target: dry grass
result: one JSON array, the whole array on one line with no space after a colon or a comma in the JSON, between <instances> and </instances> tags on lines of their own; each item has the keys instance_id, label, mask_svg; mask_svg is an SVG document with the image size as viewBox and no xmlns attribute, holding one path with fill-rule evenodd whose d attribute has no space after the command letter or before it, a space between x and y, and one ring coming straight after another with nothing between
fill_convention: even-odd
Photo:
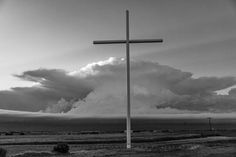
<instances>
[{"instance_id":1,"label":"dry grass","mask_svg":"<svg viewBox=\"0 0 236 157\"><path fill-rule=\"evenodd\" d=\"M135 157L188 157L220 157L218 156L235 157L236 155L236 139L217 136L219 137L198 138L193 139L196 135L185 134L184 137L182 134L170 133L163 134L157 133L144 133L142 134L136 134L135 136L136 140L141 140L138 142L133 144L133 149L128 151L125 148L125 143L97 143L69 144L70 148L70 153L66 154L58 154L52 151L55 144L45 144L31 145L27 144L21 145L3 145L1 146L9 152L8 157L104 157L102 156L111 157L128 157L126 156ZM1 137L1 142L9 142L14 144L14 141L21 142L36 141L40 142L40 140L45 142L58 140L65 141L79 141L92 140L93 138L98 141L101 140L112 140L126 137L122 134L105 134L97 135L64 135L62 136L58 135L28 136L27 135L21 136L15 136ZM147 138L151 141L146 142ZM155 139L159 136L159 140ZM173 139L175 141L168 141Z\"/></svg>"}]
</instances>

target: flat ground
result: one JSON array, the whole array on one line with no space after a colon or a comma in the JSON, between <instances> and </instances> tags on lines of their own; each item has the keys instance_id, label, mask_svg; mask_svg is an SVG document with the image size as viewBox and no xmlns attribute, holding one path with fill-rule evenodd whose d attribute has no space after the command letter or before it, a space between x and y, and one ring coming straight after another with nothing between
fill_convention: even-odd
<instances>
[{"instance_id":1,"label":"flat ground","mask_svg":"<svg viewBox=\"0 0 236 157\"><path fill-rule=\"evenodd\" d=\"M133 134L134 144L133 142L133 147L130 151L125 149L125 134L100 134L68 135L29 135L7 136L0 136L0 147L5 148L8 152L8 157L104 157L102 156L111 157L185 157L236 157L236 137L217 136L205 137L198 134L174 133L161 133L145 132L143 133L137 133ZM56 154L51 151L57 142L64 142L69 143L70 149L70 154Z\"/></svg>"}]
</instances>

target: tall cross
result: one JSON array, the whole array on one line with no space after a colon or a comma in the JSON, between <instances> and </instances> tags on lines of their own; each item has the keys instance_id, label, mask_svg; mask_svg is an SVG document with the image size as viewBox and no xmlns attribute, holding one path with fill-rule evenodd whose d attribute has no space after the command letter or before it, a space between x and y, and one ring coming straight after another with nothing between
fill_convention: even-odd
<instances>
[{"instance_id":1,"label":"tall cross","mask_svg":"<svg viewBox=\"0 0 236 157\"><path fill-rule=\"evenodd\" d=\"M130 149L131 147L131 119L130 112L131 114L130 101L130 43L158 43L163 42L163 39L138 39L130 40L129 29L129 12L130 11L126 10L126 40L105 40L93 41L93 44L126 44L126 60L127 78L127 110L126 127L126 139L127 149Z\"/></svg>"}]
</instances>

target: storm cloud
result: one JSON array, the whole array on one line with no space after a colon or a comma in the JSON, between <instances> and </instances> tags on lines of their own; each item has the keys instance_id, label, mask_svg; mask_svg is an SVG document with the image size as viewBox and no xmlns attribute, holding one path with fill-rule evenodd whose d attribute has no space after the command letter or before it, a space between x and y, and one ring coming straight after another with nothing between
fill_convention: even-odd
<instances>
[{"instance_id":1,"label":"storm cloud","mask_svg":"<svg viewBox=\"0 0 236 157\"><path fill-rule=\"evenodd\" d=\"M62 99L70 101L73 100L77 100L85 98L89 92L90 93L93 90L91 86L81 78L69 76L65 71L57 69L50 70L46 69L39 69L31 71L27 71L20 75L14 75L17 77L24 80L28 81L32 81L37 83L37 85L30 87L17 87L10 90L0 91L0 108L3 109L15 110L26 111L37 111L44 110L50 106L54 104L58 104L58 101Z\"/></svg>"},{"instance_id":2,"label":"storm cloud","mask_svg":"<svg viewBox=\"0 0 236 157\"><path fill-rule=\"evenodd\" d=\"M109 58L108 60L92 63L76 71L70 72L58 69L39 69L30 71L26 71L19 75L14 75L23 80L36 82L36 86L24 88L20 87L5 91L0 91L0 109L28 111L37 111L55 113L71 113L80 115L119 114L125 114L126 104L125 96L126 83L125 60L121 58ZM166 65L161 65L155 62L145 61L133 61L131 63L131 75L132 113L137 114L176 113L184 113L209 112L226 113L236 111L236 100L235 89L230 90L229 95L217 95L216 91L228 88L236 84L236 78L231 76L227 77L205 77L193 78L193 74L189 72L185 72Z\"/></svg>"},{"instance_id":3,"label":"storm cloud","mask_svg":"<svg viewBox=\"0 0 236 157\"><path fill-rule=\"evenodd\" d=\"M225 112L236 111L236 106L234 105L236 101L235 97L216 95L215 91L224 89L235 85L236 81L234 77L206 77L192 78L193 74L189 72L184 72L166 65L161 65L155 62L143 61L131 61L131 70L132 110L133 114L141 114L172 113L184 113L191 112L189 113L204 112ZM93 114L97 115L102 114L125 114L126 105L125 79L125 59L110 58L109 60L102 62L91 64L74 74L78 76L86 71L88 79L97 81L99 86L98 86L87 96L85 100L76 102L73 109L69 113L88 114Z\"/></svg>"}]
</instances>

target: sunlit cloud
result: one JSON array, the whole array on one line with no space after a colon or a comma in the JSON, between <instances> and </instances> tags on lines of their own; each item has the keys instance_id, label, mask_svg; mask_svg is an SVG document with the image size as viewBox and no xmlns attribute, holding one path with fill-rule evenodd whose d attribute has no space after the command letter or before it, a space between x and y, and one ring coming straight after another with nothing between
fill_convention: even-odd
<instances>
[{"instance_id":1,"label":"sunlit cloud","mask_svg":"<svg viewBox=\"0 0 236 157\"><path fill-rule=\"evenodd\" d=\"M37 84L31 87L15 87L10 90L0 91L0 108L8 110L28 111L54 113L59 113L83 115L124 115L126 107L126 83L125 60L122 58L115 58L113 57L106 60L89 64L76 71L69 72L61 69L38 69L24 72L15 76L20 79L33 82ZM132 114L137 115L173 114L194 113L225 113L236 112L236 99L234 89L230 90L228 95L218 95L217 91L233 87L236 83L235 77L205 77L193 78L192 72L187 72L165 65L161 65L155 62L145 61L131 60L131 90Z\"/></svg>"}]
</instances>

